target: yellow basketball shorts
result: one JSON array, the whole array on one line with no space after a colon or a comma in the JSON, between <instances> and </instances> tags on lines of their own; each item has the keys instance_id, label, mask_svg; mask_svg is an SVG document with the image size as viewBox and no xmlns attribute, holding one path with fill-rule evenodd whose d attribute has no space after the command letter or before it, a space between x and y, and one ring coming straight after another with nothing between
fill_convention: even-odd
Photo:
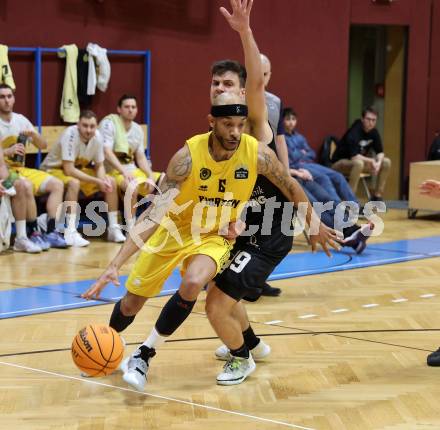
<instances>
[{"instance_id":1,"label":"yellow basketball shorts","mask_svg":"<svg viewBox=\"0 0 440 430\"><path fill-rule=\"evenodd\" d=\"M100 191L99 185L92 183L80 181L80 189L84 195L88 197ZM61 180L65 186L74 178L70 176L65 175L63 169L49 169L47 173ZM88 175L96 177L96 173L94 169L90 168L81 168L80 170L84 173Z\"/></svg>"},{"instance_id":2,"label":"yellow basketball shorts","mask_svg":"<svg viewBox=\"0 0 440 430\"><path fill-rule=\"evenodd\" d=\"M183 278L189 262L189 257L197 255L207 255L216 263L216 274L228 259L232 246L231 242L220 236L216 235L210 235L203 237L200 243L195 244L190 235L182 237L183 245L178 244L172 236L168 237L168 233L166 229L160 226L159 228L153 235L139 254L126 282L126 287L128 291L136 295L149 298L156 296L161 290L164 283L178 265L181 264L180 272ZM156 252L152 252L152 249L158 249L165 241L165 246Z\"/></svg>"},{"instance_id":3,"label":"yellow basketball shorts","mask_svg":"<svg viewBox=\"0 0 440 430\"><path fill-rule=\"evenodd\" d=\"M137 179L138 184L143 184L146 179L147 179L147 175L141 169L137 168L131 171L132 175ZM114 177L117 184L118 188L121 188L122 183L124 182L124 177L118 170L114 170L110 172L109 171L108 175ZM145 197L151 190L147 187L145 185L141 185L138 190L139 194ZM153 172L153 179L156 184L161 174L160 172Z\"/></svg>"},{"instance_id":4,"label":"yellow basketball shorts","mask_svg":"<svg viewBox=\"0 0 440 430\"><path fill-rule=\"evenodd\" d=\"M53 177L48 173L41 170L24 167L13 167L10 169L17 172L21 178L26 179L32 183L33 189L33 194L36 195L44 193L44 185Z\"/></svg>"}]
</instances>

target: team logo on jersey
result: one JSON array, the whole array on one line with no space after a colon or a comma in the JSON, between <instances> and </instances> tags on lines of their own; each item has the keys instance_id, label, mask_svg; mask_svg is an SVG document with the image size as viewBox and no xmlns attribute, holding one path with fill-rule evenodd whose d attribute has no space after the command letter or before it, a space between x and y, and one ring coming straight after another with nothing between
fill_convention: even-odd
<instances>
[{"instance_id":1,"label":"team logo on jersey","mask_svg":"<svg viewBox=\"0 0 440 430\"><path fill-rule=\"evenodd\" d=\"M235 179L248 179L249 172L247 168L245 167L241 167L236 170L234 175Z\"/></svg>"},{"instance_id":2,"label":"team logo on jersey","mask_svg":"<svg viewBox=\"0 0 440 430\"><path fill-rule=\"evenodd\" d=\"M202 180L206 180L210 178L212 173L210 169L206 168L201 168L200 173L200 179Z\"/></svg>"},{"instance_id":3,"label":"team logo on jersey","mask_svg":"<svg viewBox=\"0 0 440 430\"><path fill-rule=\"evenodd\" d=\"M208 191L208 186L206 185L202 185L197 189L200 191L204 191L204 192Z\"/></svg>"}]
</instances>

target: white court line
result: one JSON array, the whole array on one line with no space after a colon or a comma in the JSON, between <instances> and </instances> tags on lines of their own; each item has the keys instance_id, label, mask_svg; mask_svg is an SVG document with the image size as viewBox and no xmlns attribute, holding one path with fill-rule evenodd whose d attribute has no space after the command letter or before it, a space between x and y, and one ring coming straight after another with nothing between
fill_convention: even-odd
<instances>
[{"instance_id":1,"label":"white court line","mask_svg":"<svg viewBox=\"0 0 440 430\"><path fill-rule=\"evenodd\" d=\"M313 318L317 316L316 314L308 314L304 315L298 316L298 318L303 319Z\"/></svg>"},{"instance_id":2,"label":"white court line","mask_svg":"<svg viewBox=\"0 0 440 430\"><path fill-rule=\"evenodd\" d=\"M331 310L332 313L340 313L349 311L349 309L345 308L341 308L337 309Z\"/></svg>"},{"instance_id":3,"label":"white court line","mask_svg":"<svg viewBox=\"0 0 440 430\"><path fill-rule=\"evenodd\" d=\"M0 361L0 364L25 370L37 372L67 379L75 380L83 383L87 383L108 388L113 388L122 391L134 393L140 395L152 397L173 402L202 408L218 412L228 413L227 414L239 416L265 422L286 426L287 427L305 430L317 430L281 421L274 420L238 412L192 402L170 397L163 396L146 392L140 392L133 389L126 388L103 383L87 378L76 377L29 367Z\"/></svg>"},{"instance_id":4,"label":"white court line","mask_svg":"<svg viewBox=\"0 0 440 430\"><path fill-rule=\"evenodd\" d=\"M394 303L397 303L406 302L409 300L405 298L399 298L397 299L390 300Z\"/></svg>"},{"instance_id":5,"label":"white court line","mask_svg":"<svg viewBox=\"0 0 440 430\"><path fill-rule=\"evenodd\" d=\"M379 306L379 304L375 303L368 303L370 304L365 304L361 306L364 308L371 308Z\"/></svg>"},{"instance_id":6,"label":"white court line","mask_svg":"<svg viewBox=\"0 0 440 430\"><path fill-rule=\"evenodd\" d=\"M418 296L421 298L430 298L435 297L435 294L431 294L433 293L429 294L425 294Z\"/></svg>"},{"instance_id":7,"label":"white court line","mask_svg":"<svg viewBox=\"0 0 440 430\"><path fill-rule=\"evenodd\" d=\"M274 321L269 321L264 323L264 324L269 325L278 324L284 322L281 320L272 320Z\"/></svg>"}]
</instances>

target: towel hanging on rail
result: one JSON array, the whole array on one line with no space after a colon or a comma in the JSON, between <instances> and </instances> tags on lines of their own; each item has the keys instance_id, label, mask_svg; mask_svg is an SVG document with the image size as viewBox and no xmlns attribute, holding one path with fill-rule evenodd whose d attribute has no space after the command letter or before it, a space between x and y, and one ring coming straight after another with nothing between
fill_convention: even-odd
<instances>
[{"instance_id":1,"label":"towel hanging on rail","mask_svg":"<svg viewBox=\"0 0 440 430\"><path fill-rule=\"evenodd\" d=\"M16 88L11 69L9 64L8 53L8 47L5 45L0 45L0 82L9 85L12 89Z\"/></svg>"},{"instance_id":2,"label":"towel hanging on rail","mask_svg":"<svg viewBox=\"0 0 440 430\"><path fill-rule=\"evenodd\" d=\"M65 45L62 47L66 52L59 52L58 56L62 58L66 56L66 65L62 98L60 108L60 115L63 120L68 123L76 123L79 119L80 110L77 92L77 68L78 48L75 44Z\"/></svg>"},{"instance_id":3,"label":"towel hanging on rail","mask_svg":"<svg viewBox=\"0 0 440 430\"><path fill-rule=\"evenodd\" d=\"M95 85L104 93L107 89L111 74L111 67L109 61L107 57L107 49L103 48L98 45L90 42L87 46L87 50L90 56L93 56L96 63L98 69L98 73L97 78L90 74L90 64L89 67L89 77L88 94L92 94L93 81L95 78Z\"/></svg>"}]
</instances>

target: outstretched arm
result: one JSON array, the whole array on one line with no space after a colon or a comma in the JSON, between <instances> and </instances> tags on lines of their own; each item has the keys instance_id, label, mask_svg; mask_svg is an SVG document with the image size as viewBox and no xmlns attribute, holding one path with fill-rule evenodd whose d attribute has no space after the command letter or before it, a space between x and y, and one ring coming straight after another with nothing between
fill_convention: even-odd
<instances>
[{"instance_id":1,"label":"outstretched arm","mask_svg":"<svg viewBox=\"0 0 440 430\"><path fill-rule=\"evenodd\" d=\"M419 184L420 193L434 198L440 198L440 181L434 180L425 180L420 186Z\"/></svg>"},{"instance_id":2,"label":"outstretched arm","mask_svg":"<svg viewBox=\"0 0 440 430\"><path fill-rule=\"evenodd\" d=\"M318 233L311 231L310 234L312 249L315 252L318 241L328 256L331 256L328 246L329 245L335 249L339 249L337 242L337 236L334 230L327 227L319 220L302 188L297 181L290 176L284 167L277 158L273 151L265 145L260 143L258 154L258 173L265 176L297 207L302 203L307 204L306 221L309 226L314 225L319 225Z\"/></svg>"},{"instance_id":3,"label":"outstretched arm","mask_svg":"<svg viewBox=\"0 0 440 430\"><path fill-rule=\"evenodd\" d=\"M98 279L82 296L83 298L90 299L94 297L99 297L100 293L110 281L119 286L118 271L123 264L152 236L157 229L161 221L171 206L182 184L190 174L192 165L192 161L188 147L186 146L178 151L170 161L166 171L166 174L159 188L161 192L154 199L151 204L140 217L135 226L136 236L130 234L115 257L111 262L104 273Z\"/></svg>"},{"instance_id":4,"label":"outstretched arm","mask_svg":"<svg viewBox=\"0 0 440 430\"><path fill-rule=\"evenodd\" d=\"M264 81L260 53L252 32L249 21L253 0L230 0L232 11L231 15L223 6L219 9L228 22L232 29L239 33L243 48L247 75L246 86L246 101L249 113L248 118L252 127L252 134L261 142L268 143L272 140L272 132L267 120L267 111L264 90Z\"/></svg>"}]
</instances>

